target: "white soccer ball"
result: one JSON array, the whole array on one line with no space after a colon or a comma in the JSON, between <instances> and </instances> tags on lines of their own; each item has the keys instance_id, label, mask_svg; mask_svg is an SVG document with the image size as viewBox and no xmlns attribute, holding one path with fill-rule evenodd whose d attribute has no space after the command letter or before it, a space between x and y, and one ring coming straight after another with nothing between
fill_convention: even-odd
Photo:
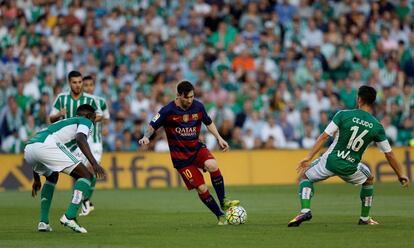
<instances>
[{"instance_id":1,"label":"white soccer ball","mask_svg":"<svg viewBox=\"0 0 414 248\"><path fill-rule=\"evenodd\" d=\"M226 218L229 224L234 225L244 224L246 222L247 218L247 213L245 209L241 206L232 206L234 207L230 207L226 212Z\"/></svg>"}]
</instances>

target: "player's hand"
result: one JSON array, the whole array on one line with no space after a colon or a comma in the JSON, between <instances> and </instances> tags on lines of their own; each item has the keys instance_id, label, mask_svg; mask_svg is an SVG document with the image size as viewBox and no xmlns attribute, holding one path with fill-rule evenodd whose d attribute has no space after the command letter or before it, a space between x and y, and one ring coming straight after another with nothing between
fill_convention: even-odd
<instances>
[{"instance_id":1,"label":"player's hand","mask_svg":"<svg viewBox=\"0 0 414 248\"><path fill-rule=\"evenodd\" d=\"M41 181L34 180L33 184L32 185L32 197L36 197L37 193L41 188Z\"/></svg>"},{"instance_id":2,"label":"player's hand","mask_svg":"<svg viewBox=\"0 0 414 248\"><path fill-rule=\"evenodd\" d=\"M66 108L62 108L59 112L59 116L64 117L66 113Z\"/></svg>"},{"instance_id":3,"label":"player's hand","mask_svg":"<svg viewBox=\"0 0 414 248\"><path fill-rule=\"evenodd\" d=\"M145 137L145 136L139 140L139 144L142 145L148 145L150 141L149 141L148 137Z\"/></svg>"},{"instance_id":4,"label":"player's hand","mask_svg":"<svg viewBox=\"0 0 414 248\"><path fill-rule=\"evenodd\" d=\"M105 178L105 171L99 164L95 164L97 165L92 166L97 178L100 179Z\"/></svg>"},{"instance_id":5,"label":"player's hand","mask_svg":"<svg viewBox=\"0 0 414 248\"><path fill-rule=\"evenodd\" d=\"M403 187L406 188L407 188L409 184L409 180L407 176L400 176L398 179Z\"/></svg>"},{"instance_id":6,"label":"player's hand","mask_svg":"<svg viewBox=\"0 0 414 248\"><path fill-rule=\"evenodd\" d=\"M296 169L298 174L302 174L306 171L309 166L311 161L309 159L305 158L306 159L301 160L298 165Z\"/></svg>"},{"instance_id":7,"label":"player's hand","mask_svg":"<svg viewBox=\"0 0 414 248\"><path fill-rule=\"evenodd\" d=\"M224 152L228 151L230 147L229 146L228 144L224 139L220 138L219 140L218 138L218 143L223 152Z\"/></svg>"}]
</instances>

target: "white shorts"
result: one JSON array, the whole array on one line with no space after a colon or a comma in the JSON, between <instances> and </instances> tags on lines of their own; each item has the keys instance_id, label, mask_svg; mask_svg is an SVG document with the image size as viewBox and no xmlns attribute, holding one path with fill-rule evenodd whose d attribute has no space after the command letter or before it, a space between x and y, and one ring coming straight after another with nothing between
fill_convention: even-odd
<instances>
[{"instance_id":1,"label":"white shorts","mask_svg":"<svg viewBox=\"0 0 414 248\"><path fill-rule=\"evenodd\" d=\"M99 165L100 164L102 156L103 150L102 144L100 143L94 143L90 144L89 142L89 144L92 154ZM74 152L74 153L79 160L86 166L90 166L90 164L87 158L86 157L78 147Z\"/></svg>"},{"instance_id":2,"label":"white shorts","mask_svg":"<svg viewBox=\"0 0 414 248\"><path fill-rule=\"evenodd\" d=\"M311 167L304 173L310 181L315 182L324 180L328 178L336 175L336 174L330 171L326 168L327 158L326 156L323 156L313 161ZM353 174L348 176L343 176L337 175L338 176L347 182L356 185L360 185L364 183L371 174L369 167L364 164L360 162L357 167L357 171Z\"/></svg>"},{"instance_id":3,"label":"white shorts","mask_svg":"<svg viewBox=\"0 0 414 248\"><path fill-rule=\"evenodd\" d=\"M26 145L24 152L24 160L32 166L34 171L41 175L50 176L54 172L63 172L69 175L73 170L80 162L73 153L71 153L67 147L63 144L56 142L53 136L49 136L43 143L34 143Z\"/></svg>"}]
</instances>

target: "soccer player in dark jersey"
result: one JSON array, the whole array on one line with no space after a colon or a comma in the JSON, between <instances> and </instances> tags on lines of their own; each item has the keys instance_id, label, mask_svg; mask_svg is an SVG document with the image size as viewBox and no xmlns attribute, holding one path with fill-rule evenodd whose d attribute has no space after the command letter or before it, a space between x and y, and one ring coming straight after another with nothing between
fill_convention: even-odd
<instances>
[{"instance_id":1,"label":"soccer player in dark jersey","mask_svg":"<svg viewBox=\"0 0 414 248\"><path fill-rule=\"evenodd\" d=\"M189 81L182 81L177 86L177 95L176 100L161 108L158 113L149 124L143 138L139 140L139 145L146 145L150 143L149 139L157 129L163 126L167 136L171 158L174 166L178 171L182 177L188 189L196 189L201 200L218 218L218 225L226 225L227 221L223 212L230 207L239 205L239 200L232 200L226 199L223 177L218 167L217 162L205 145L199 141L199 136L201 128L201 124L204 123L209 131L217 138L219 146L224 152L229 149L229 145L220 135L215 125L207 113L202 103L194 99L194 87ZM215 190L220 203L221 209L213 197L209 193L208 188L204 180L201 170L210 172L211 181Z\"/></svg>"}]
</instances>

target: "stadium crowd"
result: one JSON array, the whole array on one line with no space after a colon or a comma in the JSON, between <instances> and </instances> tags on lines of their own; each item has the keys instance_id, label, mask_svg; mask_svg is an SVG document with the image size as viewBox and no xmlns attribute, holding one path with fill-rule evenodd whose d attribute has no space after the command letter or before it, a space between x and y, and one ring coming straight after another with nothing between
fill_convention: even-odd
<instances>
[{"instance_id":1,"label":"stadium crowd","mask_svg":"<svg viewBox=\"0 0 414 248\"><path fill-rule=\"evenodd\" d=\"M105 151L136 151L146 125L161 107L175 98L175 84L185 78L195 85L195 96L203 102L223 137L233 149L286 149L309 148L338 110L354 108L357 88L366 83L379 91L375 115L385 127L387 136L393 145L408 146L413 138L414 106L414 15L412 2L405 0L386 1L356 0L331 1L327 0L233 0L190 1L146 0L85 0L0 0L0 138L1 152L21 154L26 140L47 124L53 101L60 92L69 90L66 75L73 69L96 78L96 94L105 98L110 109L111 121L103 130ZM160 131L152 148L157 151L168 151L165 135ZM217 146L214 137L204 132L201 137L211 150Z\"/></svg>"}]
</instances>

